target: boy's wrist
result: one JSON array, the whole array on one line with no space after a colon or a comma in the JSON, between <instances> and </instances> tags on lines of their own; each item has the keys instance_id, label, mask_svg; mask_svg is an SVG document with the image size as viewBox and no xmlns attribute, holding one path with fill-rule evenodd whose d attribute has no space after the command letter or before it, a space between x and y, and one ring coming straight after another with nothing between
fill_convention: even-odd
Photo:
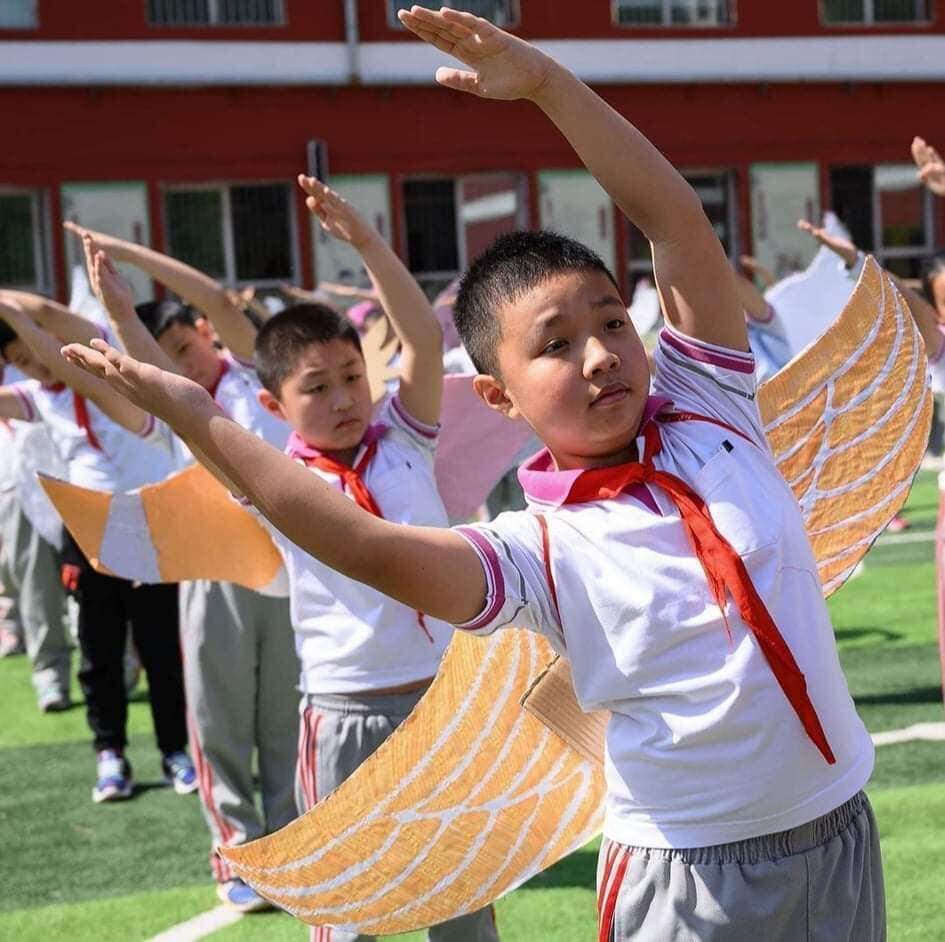
<instances>
[{"instance_id":1,"label":"boy's wrist","mask_svg":"<svg viewBox=\"0 0 945 942\"><path fill-rule=\"evenodd\" d=\"M542 79L525 98L537 105L545 111L559 100L563 88L568 84L581 83L578 79L569 71L549 56L540 53L546 60L545 72Z\"/></svg>"}]
</instances>

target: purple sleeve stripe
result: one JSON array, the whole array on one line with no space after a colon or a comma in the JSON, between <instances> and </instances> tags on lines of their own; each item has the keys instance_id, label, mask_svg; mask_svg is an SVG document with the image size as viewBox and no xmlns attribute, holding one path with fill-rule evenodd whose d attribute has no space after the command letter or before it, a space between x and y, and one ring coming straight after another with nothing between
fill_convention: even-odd
<instances>
[{"instance_id":1,"label":"purple sleeve stripe","mask_svg":"<svg viewBox=\"0 0 945 942\"><path fill-rule=\"evenodd\" d=\"M143 439L150 437L155 428L155 419L153 415L148 414L146 424L138 434Z\"/></svg>"},{"instance_id":2,"label":"purple sleeve stripe","mask_svg":"<svg viewBox=\"0 0 945 942\"><path fill-rule=\"evenodd\" d=\"M394 396L392 400L392 406L397 416L413 431L429 439L437 439L439 432L439 427L424 424L409 414L400 401L399 396Z\"/></svg>"},{"instance_id":3,"label":"purple sleeve stripe","mask_svg":"<svg viewBox=\"0 0 945 942\"><path fill-rule=\"evenodd\" d=\"M18 397L25 412L25 421L30 422L36 422L38 418L38 414L31 395L21 388L16 383L10 387Z\"/></svg>"},{"instance_id":4,"label":"purple sleeve stripe","mask_svg":"<svg viewBox=\"0 0 945 942\"><path fill-rule=\"evenodd\" d=\"M478 616L467 622L455 625L458 629L470 631L478 630L486 626L498 616L505 604L505 591L504 580L496 552L486 537L472 527L457 527L453 530L466 539L476 552L482 564L487 583L487 596L484 609Z\"/></svg>"},{"instance_id":5,"label":"purple sleeve stripe","mask_svg":"<svg viewBox=\"0 0 945 942\"><path fill-rule=\"evenodd\" d=\"M740 351L728 350L699 342L670 331L664 328L661 332L660 337L661 341L689 358L697 361L737 372L749 374L754 371L754 359L751 354Z\"/></svg>"},{"instance_id":6,"label":"purple sleeve stripe","mask_svg":"<svg viewBox=\"0 0 945 942\"><path fill-rule=\"evenodd\" d=\"M746 309L746 313L749 319L754 323L763 324L767 324L773 321L775 314L775 308L769 303L767 303L765 314L761 316L756 316L754 315Z\"/></svg>"}]
</instances>

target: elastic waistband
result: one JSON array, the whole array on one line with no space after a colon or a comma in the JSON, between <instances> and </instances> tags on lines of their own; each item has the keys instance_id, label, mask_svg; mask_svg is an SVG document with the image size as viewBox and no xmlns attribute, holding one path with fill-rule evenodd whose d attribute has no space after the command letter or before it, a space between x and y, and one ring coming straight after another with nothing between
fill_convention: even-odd
<instances>
[{"instance_id":1,"label":"elastic waistband","mask_svg":"<svg viewBox=\"0 0 945 942\"><path fill-rule=\"evenodd\" d=\"M428 687L424 687L418 690L407 693L375 695L356 694L307 694L302 697L302 707L310 706L321 712L331 712L343 715L364 715L381 714L387 716L398 716L407 717L425 693Z\"/></svg>"},{"instance_id":2,"label":"elastic waistband","mask_svg":"<svg viewBox=\"0 0 945 942\"><path fill-rule=\"evenodd\" d=\"M652 859L675 860L688 864L757 864L803 853L822 845L844 832L862 812L870 810L868 797L861 791L843 804L819 818L789 830L724 844L697 848L673 849L638 847L628 847L633 855Z\"/></svg>"}]
</instances>

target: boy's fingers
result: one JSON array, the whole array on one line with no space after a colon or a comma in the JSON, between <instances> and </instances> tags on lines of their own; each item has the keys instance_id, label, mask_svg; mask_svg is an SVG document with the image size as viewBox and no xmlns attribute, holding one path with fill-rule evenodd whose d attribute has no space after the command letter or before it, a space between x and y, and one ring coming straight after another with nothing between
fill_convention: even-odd
<instances>
[{"instance_id":1,"label":"boy's fingers","mask_svg":"<svg viewBox=\"0 0 945 942\"><path fill-rule=\"evenodd\" d=\"M478 75L474 72L445 67L439 67L435 76L437 83L456 90L478 95L481 93Z\"/></svg>"}]
</instances>

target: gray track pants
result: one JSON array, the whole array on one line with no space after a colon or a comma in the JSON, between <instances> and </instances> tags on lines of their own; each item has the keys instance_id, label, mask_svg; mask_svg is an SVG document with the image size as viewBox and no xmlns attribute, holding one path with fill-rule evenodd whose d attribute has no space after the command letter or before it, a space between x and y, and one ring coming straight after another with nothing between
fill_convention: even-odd
<instances>
[{"instance_id":1,"label":"gray track pants","mask_svg":"<svg viewBox=\"0 0 945 942\"><path fill-rule=\"evenodd\" d=\"M664 942L758 942L882 942L886 939L884 891L878 832L867 797L861 792L837 809L814 821L791 830L724 845L685 850L666 850L624 846L605 839L601 845L598 873L598 897L600 917L600 942Z\"/></svg>"},{"instance_id":2,"label":"gray track pants","mask_svg":"<svg viewBox=\"0 0 945 942\"><path fill-rule=\"evenodd\" d=\"M60 579L59 562L55 549L40 536L23 513L15 492L0 493L0 580L15 603L6 617L21 631L32 668L32 681L38 696L53 691L69 694L71 651L65 626L65 598Z\"/></svg>"},{"instance_id":3,"label":"gray track pants","mask_svg":"<svg viewBox=\"0 0 945 942\"><path fill-rule=\"evenodd\" d=\"M302 699L299 738L299 760L296 781L296 798L300 815L328 795L352 774L392 733L404 721L426 690L413 693L375 696L309 695ZM430 942L496 942L499 938L492 906L430 928L427 935ZM375 937L355 934L330 927L313 927L310 942L372 942Z\"/></svg>"},{"instance_id":4,"label":"gray track pants","mask_svg":"<svg viewBox=\"0 0 945 942\"><path fill-rule=\"evenodd\" d=\"M181 584L181 633L190 740L198 773L199 791L213 846L240 844L279 829L296 816L293 792L298 726L298 695L299 663L296 655L287 599L271 598L230 583L200 582ZM225 882L234 876L225 862L211 848L210 863L216 881ZM257 756L262 812L254 801L253 754Z\"/></svg>"}]
</instances>

